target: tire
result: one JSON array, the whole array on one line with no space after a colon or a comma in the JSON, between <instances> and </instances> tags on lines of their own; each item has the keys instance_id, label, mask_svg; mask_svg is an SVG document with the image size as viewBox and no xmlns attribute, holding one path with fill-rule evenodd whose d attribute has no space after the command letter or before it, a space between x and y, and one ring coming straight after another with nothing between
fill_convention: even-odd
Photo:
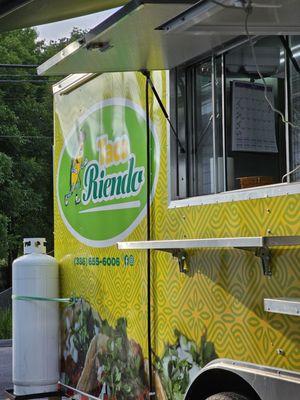
<instances>
[{"instance_id":1,"label":"tire","mask_svg":"<svg viewBox=\"0 0 300 400\"><path fill-rule=\"evenodd\" d=\"M223 392L211 396L206 399L207 400L250 400L250 399L244 396L237 393L231 392Z\"/></svg>"}]
</instances>

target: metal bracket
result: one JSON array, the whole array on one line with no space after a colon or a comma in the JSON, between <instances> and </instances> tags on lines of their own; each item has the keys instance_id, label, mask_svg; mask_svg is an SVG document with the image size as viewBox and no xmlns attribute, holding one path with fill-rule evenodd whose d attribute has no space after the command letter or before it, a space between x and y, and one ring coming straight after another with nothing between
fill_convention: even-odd
<instances>
[{"instance_id":1,"label":"metal bracket","mask_svg":"<svg viewBox=\"0 0 300 400\"><path fill-rule=\"evenodd\" d=\"M254 252L255 256L260 258L263 272L265 276L272 276L271 261L271 250L273 247L300 246L300 235L296 236L271 236L249 237L215 238L187 239L165 240L135 241L137 242L118 242L118 248L124 250L147 250L145 249L167 252L171 254L178 259L180 272L185 273L189 271L187 264L188 257L186 251L193 249L210 248L224 249L231 248Z\"/></svg>"},{"instance_id":2,"label":"metal bracket","mask_svg":"<svg viewBox=\"0 0 300 400\"><path fill-rule=\"evenodd\" d=\"M263 273L266 276L272 276L271 261L271 253L270 249L266 246L264 246L260 248L240 248L241 250L248 251L253 251L255 252L255 256L260 258L262 267ZM180 272L185 274L189 272L189 268L187 264L188 255L186 250L181 249L172 250L169 250L174 258L177 258Z\"/></svg>"},{"instance_id":3,"label":"metal bracket","mask_svg":"<svg viewBox=\"0 0 300 400\"><path fill-rule=\"evenodd\" d=\"M180 272L185 274L189 272L189 269L187 263L187 253L185 250L179 249L178 250L174 250L172 251L172 255L173 257L178 259L179 270Z\"/></svg>"},{"instance_id":4,"label":"metal bracket","mask_svg":"<svg viewBox=\"0 0 300 400\"><path fill-rule=\"evenodd\" d=\"M261 261L264 275L267 276L272 276L271 262L271 254L270 249L266 246L262 246L264 247L258 248L257 247L255 255L261 259Z\"/></svg>"},{"instance_id":5,"label":"metal bracket","mask_svg":"<svg viewBox=\"0 0 300 400\"><path fill-rule=\"evenodd\" d=\"M254 248L237 247L241 250L254 252L256 257L260 258L261 262L262 269L265 276L272 276L271 261L271 252L268 246L264 246L262 247L252 247Z\"/></svg>"}]
</instances>

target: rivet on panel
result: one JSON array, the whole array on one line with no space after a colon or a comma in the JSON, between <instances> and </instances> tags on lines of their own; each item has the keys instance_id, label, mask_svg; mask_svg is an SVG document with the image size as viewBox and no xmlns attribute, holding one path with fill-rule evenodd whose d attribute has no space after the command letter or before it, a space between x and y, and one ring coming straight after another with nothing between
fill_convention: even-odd
<instances>
[{"instance_id":1,"label":"rivet on panel","mask_svg":"<svg viewBox=\"0 0 300 400\"><path fill-rule=\"evenodd\" d=\"M285 351L284 350L279 348L279 349L276 350L277 354L281 356L284 356L285 355Z\"/></svg>"}]
</instances>

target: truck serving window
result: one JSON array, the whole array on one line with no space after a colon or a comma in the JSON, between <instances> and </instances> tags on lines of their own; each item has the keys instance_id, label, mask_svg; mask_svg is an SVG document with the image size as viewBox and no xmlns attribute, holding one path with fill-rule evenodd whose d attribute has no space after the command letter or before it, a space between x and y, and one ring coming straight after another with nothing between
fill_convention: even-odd
<instances>
[{"instance_id":1,"label":"truck serving window","mask_svg":"<svg viewBox=\"0 0 300 400\"><path fill-rule=\"evenodd\" d=\"M249 42L233 47L229 51L171 71L171 114L177 130L180 141L184 144L185 152L180 151L177 143L170 135L171 186L173 200L281 183L284 176L300 164L300 133L297 126L300 122L300 75L296 65L300 58L300 37L273 37L254 39L255 59ZM296 172L284 178L287 182L300 180L300 172ZM282 117L291 120L294 126L283 123Z\"/></svg>"},{"instance_id":2,"label":"truck serving window","mask_svg":"<svg viewBox=\"0 0 300 400\"><path fill-rule=\"evenodd\" d=\"M297 71L293 63L291 63L290 72L290 100L291 104L290 111L290 116L292 120L297 127L300 125L300 75L299 70ZM291 145L290 166L290 170L295 170L291 180L294 181L300 181L300 169L296 168L300 165L300 130L292 126L291 133ZM300 66L300 36L295 36L290 38L290 44L293 56L296 61Z\"/></svg>"}]
</instances>

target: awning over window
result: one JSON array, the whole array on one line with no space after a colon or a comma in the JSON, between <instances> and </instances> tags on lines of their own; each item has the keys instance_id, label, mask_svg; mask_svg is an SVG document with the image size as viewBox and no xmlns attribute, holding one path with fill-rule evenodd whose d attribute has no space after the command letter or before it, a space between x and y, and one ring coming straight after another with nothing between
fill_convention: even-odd
<instances>
[{"instance_id":1,"label":"awning over window","mask_svg":"<svg viewBox=\"0 0 300 400\"><path fill-rule=\"evenodd\" d=\"M191 6L193 2L177 1L147 1L133 1L124 7L106 21L95 28L86 35L83 42L74 42L41 66L38 71L44 75L61 75L75 73L97 73L121 71L137 71L143 69L154 70L169 69L191 58L199 52L207 51L223 42L232 36L221 38L217 36L209 36L203 40L196 37L192 37L188 34L170 35L163 31L156 29L170 19L179 14Z\"/></svg>"},{"instance_id":2,"label":"awning over window","mask_svg":"<svg viewBox=\"0 0 300 400\"><path fill-rule=\"evenodd\" d=\"M2 32L18 28L33 26L84 15L123 5L128 1L125 0L0 0L0 32Z\"/></svg>"},{"instance_id":3,"label":"awning over window","mask_svg":"<svg viewBox=\"0 0 300 400\"><path fill-rule=\"evenodd\" d=\"M65 75L73 73L98 73L120 71L135 71L143 69L153 70L170 69L209 52L213 49L219 50L233 39L245 34L246 12L243 8L244 0L203 0L192 4L182 1L140 1L134 0L106 21L87 34L82 42L76 42L67 47L39 68L39 73L46 75ZM300 33L300 0L258 0L252 2L248 23L249 32L253 34L271 34Z\"/></svg>"},{"instance_id":4,"label":"awning over window","mask_svg":"<svg viewBox=\"0 0 300 400\"><path fill-rule=\"evenodd\" d=\"M254 35L275 35L294 34L296 35L300 33L300 0L257 0L253 1L245 0L202 0L186 11L167 22L159 28L170 34L180 33L184 32L193 35L224 34L231 33L237 35L244 35L248 25L249 32Z\"/></svg>"}]
</instances>

